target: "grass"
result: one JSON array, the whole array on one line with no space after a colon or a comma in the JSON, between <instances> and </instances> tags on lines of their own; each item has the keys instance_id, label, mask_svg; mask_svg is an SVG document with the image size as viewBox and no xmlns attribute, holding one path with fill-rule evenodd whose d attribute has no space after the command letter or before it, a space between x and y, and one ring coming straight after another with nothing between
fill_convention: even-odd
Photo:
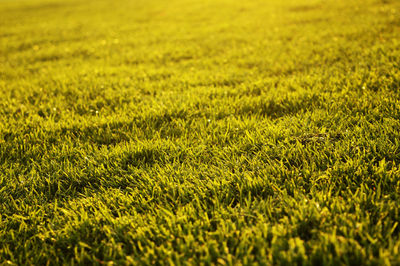
<instances>
[{"instance_id":1,"label":"grass","mask_svg":"<svg viewBox=\"0 0 400 266\"><path fill-rule=\"evenodd\" d=\"M400 2L395 0L269 0L236 1L232 0L95 0L0 0L0 264L106 264L249 265L255 263L265 265L400 265Z\"/></svg>"}]
</instances>

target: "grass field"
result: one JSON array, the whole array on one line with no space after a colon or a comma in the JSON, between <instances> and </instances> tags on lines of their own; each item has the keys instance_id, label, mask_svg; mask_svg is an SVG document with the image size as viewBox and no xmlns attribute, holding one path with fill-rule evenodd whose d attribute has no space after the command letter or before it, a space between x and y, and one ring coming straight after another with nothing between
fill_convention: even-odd
<instances>
[{"instance_id":1,"label":"grass field","mask_svg":"<svg viewBox=\"0 0 400 266\"><path fill-rule=\"evenodd\" d=\"M400 0L117 0L0 0L0 264L11 265L107 264L248 265L256 263L263 265L400 265Z\"/></svg>"}]
</instances>

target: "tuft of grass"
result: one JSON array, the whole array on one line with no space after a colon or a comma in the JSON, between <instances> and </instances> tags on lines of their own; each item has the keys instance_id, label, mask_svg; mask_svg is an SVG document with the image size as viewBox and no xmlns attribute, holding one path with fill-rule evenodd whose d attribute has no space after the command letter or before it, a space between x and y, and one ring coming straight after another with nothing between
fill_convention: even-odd
<instances>
[{"instance_id":1,"label":"tuft of grass","mask_svg":"<svg viewBox=\"0 0 400 266\"><path fill-rule=\"evenodd\" d=\"M92 264L145 265L151 264L204 265L392 265L400 264L400 19L400 2L393 0L287 0L283 1L185 0L121 0L117 2L109 0L2 0L0 6L0 263L13 265L26 264Z\"/></svg>"}]
</instances>

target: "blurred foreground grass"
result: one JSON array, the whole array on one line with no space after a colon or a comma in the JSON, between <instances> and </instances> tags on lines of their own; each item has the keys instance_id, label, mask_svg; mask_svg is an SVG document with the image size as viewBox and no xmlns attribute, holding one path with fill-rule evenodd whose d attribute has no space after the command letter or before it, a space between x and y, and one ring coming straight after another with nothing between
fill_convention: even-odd
<instances>
[{"instance_id":1,"label":"blurred foreground grass","mask_svg":"<svg viewBox=\"0 0 400 266\"><path fill-rule=\"evenodd\" d=\"M12 264L101 264L112 262L119 264L274 264L333 265L400 264L400 259L400 40L400 2L371 0L251 0L247 1L225 0L117 0L19 1L1 0L0 5L0 262Z\"/></svg>"}]
</instances>

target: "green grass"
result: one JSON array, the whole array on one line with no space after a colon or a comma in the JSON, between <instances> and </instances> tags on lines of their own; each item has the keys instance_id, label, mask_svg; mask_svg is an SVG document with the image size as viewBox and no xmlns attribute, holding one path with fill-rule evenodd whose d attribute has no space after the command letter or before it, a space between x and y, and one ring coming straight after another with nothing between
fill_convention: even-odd
<instances>
[{"instance_id":1,"label":"green grass","mask_svg":"<svg viewBox=\"0 0 400 266\"><path fill-rule=\"evenodd\" d=\"M296 265L400 265L400 0L169 0L0 0L0 264L141 264Z\"/></svg>"}]
</instances>

